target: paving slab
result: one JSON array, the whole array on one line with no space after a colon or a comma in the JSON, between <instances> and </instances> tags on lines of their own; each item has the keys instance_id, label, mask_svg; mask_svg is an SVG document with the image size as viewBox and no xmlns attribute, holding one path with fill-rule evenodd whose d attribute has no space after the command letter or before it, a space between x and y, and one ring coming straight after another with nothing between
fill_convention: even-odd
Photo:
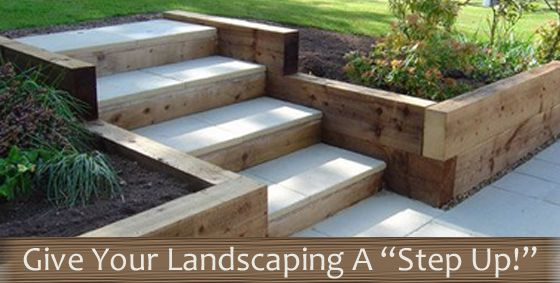
<instances>
[{"instance_id":1,"label":"paving slab","mask_svg":"<svg viewBox=\"0 0 560 283\"><path fill-rule=\"evenodd\" d=\"M445 213L437 219L478 233L493 236L556 236L560 235L560 217L553 217L560 214L560 206L555 205L523 195L498 188L490 186L482 190L456 207Z\"/></svg>"},{"instance_id":2,"label":"paving slab","mask_svg":"<svg viewBox=\"0 0 560 283\"><path fill-rule=\"evenodd\" d=\"M417 230L406 236L409 237L470 237L477 236L479 237L484 235L472 232L473 231L467 231L462 228L436 220L432 220L427 224L423 226Z\"/></svg>"},{"instance_id":3,"label":"paving slab","mask_svg":"<svg viewBox=\"0 0 560 283\"><path fill-rule=\"evenodd\" d=\"M268 98L257 98L252 100L218 108L213 111L200 113L174 119L134 130L136 133L167 145L194 155L204 154L213 150L242 142L256 135L266 134L295 124L304 123L313 119L320 119L321 115L318 111L308 108L304 108L281 101ZM267 108L255 108L260 104L268 104ZM236 115L244 110L246 117ZM214 119L212 113L218 117ZM229 121L223 123L220 121Z\"/></svg>"},{"instance_id":4,"label":"paving slab","mask_svg":"<svg viewBox=\"0 0 560 283\"><path fill-rule=\"evenodd\" d=\"M365 236L369 237L382 236L389 236L402 237L407 235L418 229L432 220L443 212L420 202L403 197L391 192L383 191L374 196L363 201L315 225L311 229L332 237L344 237Z\"/></svg>"},{"instance_id":5,"label":"paving slab","mask_svg":"<svg viewBox=\"0 0 560 283\"><path fill-rule=\"evenodd\" d=\"M343 150L339 148L322 144L317 144L290 154L243 171L240 174L263 181L269 185L268 192L269 215L281 213L292 210L293 206L303 201L307 202L322 195L357 182L369 175L379 172L385 168L385 164L380 161Z\"/></svg>"},{"instance_id":6,"label":"paving slab","mask_svg":"<svg viewBox=\"0 0 560 283\"><path fill-rule=\"evenodd\" d=\"M478 192L458 205L446 211L433 208L427 205L387 191L382 192L351 207L293 236L314 237L318 235L351 237L356 236L378 237L383 236L400 237L404 236L415 237L483 237L489 236L546 237L560 237L560 196L560 166L558 157L560 153L560 142L557 142L520 167L494 183Z\"/></svg>"},{"instance_id":7,"label":"paving slab","mask_svg":"<svg viewBox=\"0 0 560 283\"><path fill-rule=\"evenodd\" d=\"M538 178L558 184L560 184L560 164L558 164L546 161L540 159L534 158L526 163L515 170L515 172L524 174Z\"/></svg>"},{"instance_id":8,"label":"paving slab","mask_svg":"<svg viewBox=\"0 0 560 283\"><path fill-rule=\"evenodd\" d=\"M537 155L536 158L542 160L546 161L560 165L560 143L555 143Z\"/></svg>"},{"instance_id":9,"label":"paving slab","mask_svg":"<svg viewBox=\"0 0 560 283\"><path fill-rule=\"evenodd\" d=\"M519 173L517 172L512 172L493 184L493 186L512 192L545 201L553 202L557 204L560 203L560 185L537 177Z\"/></svg>"},{"instance_id":10,"label":"paving slab","mask_svg":"<svg viewBox=\"0 0 560 283\"><path fill-rule=\"evenodd\" d=\"M178 90L201 86L214 82L224 81L230 79L242 77L251 74L260 74L265 72L264 66L219 56L211 56L178 63L115 74L98 78L97 82L98 98L99 102L107 102L116 103L120 101L128 101L132 97L139 99Z\"/></svg>"},{"instance_id":11,"label":"paving slab","mask_svg":"<svg viewBox=\"0 0 560 283\"><path fill-rule=\"evenodd\" d=\"M144 40L150 40L168 36L174 36L181 35L190 38L195 38L212 35L216 32L215 28L169 20L161 19L148 21L96 28L32 36L24 37L16 39L17 41L44 49L53 52L66 52L112 45L134 42Z\"/></svg>"}]
</instances>

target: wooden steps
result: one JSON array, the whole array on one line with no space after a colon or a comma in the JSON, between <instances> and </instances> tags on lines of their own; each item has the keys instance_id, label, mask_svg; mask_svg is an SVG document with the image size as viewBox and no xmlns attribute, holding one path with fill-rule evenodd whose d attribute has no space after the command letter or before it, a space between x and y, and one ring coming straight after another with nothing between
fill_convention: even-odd
<instances>
[{"instance_id":1,"label":"wooden steps","mask_svg":"<svg viewBox=\"0 0 560 283\"><path fill-rule=\"evenodd\" d=\"M319 111L266 97L262 97L200 113L137 129L136 133L216 164L226 169L238 171L278 157L318 142L320 135L320 125L321 115Z\"/></svg>"},{"instance_id":2,"label":"wooden steps","mask_svg":"<svg viewBox=\"0 0 560 283\"><path fill-rule=\"evenodd\" d=\"M53 52L62 54L97 65L97 75L105 75L178 62L186 60L214 55L217 47L217 32L215 28L169 20L160 19L91 29L65 32L19 38L18 41Z\"/></svg>"},{"instance_id":3,"label":"wooden steps","mask_svg":"<svg viewBox=\"0 0 560 283\"><path fill-rule=\"evenodd\" d=\"M292 56L282 57L287 42L297 39L297 35L287 31L274 30L275 36L252 29L247 33L234 32L231 38L219 38L216 28L167 20L152 21L24 38L20 41L92 63L97 66L97 96L100 118L152 140L210 162L228 170L235 171L268 185L268 236L288 236L313 224L377 192L381 186L381 177L386 166L384 162L320 143L323 113L317 110L264 96L268 74L278 72L278 65L269 63L281 59L283 71L289 70L283 64L292 60ZM263 62L269 69L262 65L216 56L218 40L221 54L234 56L242 47L258 53L254 56L236 56L245 60ZM219 25L220 33L224 37L223 26ZM294 86L289 84L284 86L287 90ZM251 44L241 46L247 39ZM260 37L260 41L255 41L254 36ZM239 50L230 45L239 45ZM222 48L227 44L227 52Z\"/></svg>"},{"instance_id":4,"label":"wooden steps","mask_svg":"<svg viewBox=\"0 0 560 283\"><path fill-rule=\"evenodd\" d=\"M100 113L101 118L109 122L128 129L132 129L168 120L174 118L238 102L263 95L265 86L265 68L261 65L254 64L218 56L213 56L183 62L111 75L98 78L97 84Z\"/></svg>"},{"instance_id":5,"label":"wooden steps","mask_svg":"<svg viewBox=\"0 0 560 283\"><path fill-rule=\"evenodd\" d=\"M357 202L374 194L379 190L381 183L381 175L386 166L384 162L357 154L349 151L323 144L317 144L291 154L246 170L240 174L254 178L269 185L268 190L269 236L278 237L288 236L309 226Z\"/></svg>"}]
</instances>

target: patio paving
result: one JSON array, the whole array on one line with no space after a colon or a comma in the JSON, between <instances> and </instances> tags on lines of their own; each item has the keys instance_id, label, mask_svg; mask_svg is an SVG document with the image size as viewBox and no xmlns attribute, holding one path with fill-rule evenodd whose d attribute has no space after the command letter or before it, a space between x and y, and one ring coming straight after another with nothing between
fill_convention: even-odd
<instances>
[{"instance_id":1,"label":"patio paving","mask_svg":"<svg viewBox=\"0 0 560 283\"><path fill-rule=\"evenodd\" d=\"M423 203L415 201L388 191L384 191L349 208L309 228L293 235L303 237L406 237L460 237L483 236L537 236L560 237L560 140L543 151L526 163L496 182L483 189L457 206L447 211L433 208Z\"/></svg>"}]
</instances>

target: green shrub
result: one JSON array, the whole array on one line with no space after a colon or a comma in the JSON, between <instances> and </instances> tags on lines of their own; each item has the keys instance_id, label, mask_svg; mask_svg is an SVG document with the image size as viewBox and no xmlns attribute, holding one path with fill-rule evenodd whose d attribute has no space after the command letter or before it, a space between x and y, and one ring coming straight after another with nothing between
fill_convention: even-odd
<instances>
[{"instance_id":1,"label":"green shrub","mask_svg":"<svg viewBox=\"0 0 560 283\"><path fill-rule=\"evenodd\" d=\"M73 147L80 149L87 148L87 135L76 114L83 110L83 105L67 93L39 83L39 73L35 71L17 73L12 65L8 63L0 67L0 157L6 154L11 146L16 146L22 149L51 148L60 149Z\"/></svg>"},{"instance_id":2,"label":"green shrub","mask_svg":"<svg viewBox=\"0 0 560 283\"><path fill-rule=\"evenodd\" d=\"M345 72L353 82L368 86L385 88L394 91L439 101L455 96L471 89L468 79L472 72L471 56L478 51L476 46L460 39L453 29L461 4L455 1L427 0L422 1L406 0L390 0L390 7L398 20L391 31L374 46L372 51L367 54L351 53L346 56L348 63L345 67Z\"/></svg>"},{"instance_id":3,"label":"green shrub","mask_svg":"<svg viewBox=\"0 0 560 283\"><path fill-rule=\"evenodd\" d=\"M553 60L560 60L560 0L543 0L546 4L550 11L554 12L557 16L557 20L548 23L539 28L536 32L537 36L536 47L537 53L537 57L540 63L544 64L549 62Z\"/></svg>"},{"instance_id":4,"label":"green shrub","mask_svg":"<svg viewBox=\"0 0 560 283\"><path fill-rule=\"evenodd\" d=\"M511 40L495 42L493 46L488 43L480 43L481 51L473 56L472 60L474 68L473 78L483 84L488 84L506 78L533 68L539 64L533 47L531 43L509 39Z\"/></svg>"},{"instance_id":5,"label":"green shrub","mask_svg":"<svg viewBox=\"0 0 560 283\"><path fill-rule=\"evenodd\" d=\"M39 153L36 151L22 151L17 147L13 146L10 150L8 154L5 158L0 158L0 201L2 198L9 201L21 197L29 195L31 190L33 177L36 170L36 164L39 158Z\"/></svg>"},{"instance_id":6,"label":"green shrub","mask_svg":"<svg viewBox=\"0 0 560 283\"><path fill-rule=\"evenodd\" d=\"M542 26L536 31L537 39L535 45L537 52L537 57L540 63L546 63L551 61L560 59L560 24L556 21L552 21L547 24Z\"/></svg>"},{"instance_id":7,"label":"green shrub","mask_svg":"<svg viewBox=\"0 0 560 283\"><path fill-rule=\"evenodd\" d=\"M526 12L532 12L536 10L536 0L499 0L496 5L491 6L492 13L490 18L488 20L489 32L488 30L489 40L489 45L493 47L495 43L499 43L502 41L509 41L513 33L514 28Z\"/></svg>"},{"instance_id":8,"label":"green shrub","mask_svg":"<svg viewBox=\"0 0 560 283\"><path fill-rule=\"evenodd\" d=\"M37 174L38 182L44 186L48 199L58 206L74 206L80 204L84 205L90 202L94 198L111 198L120 194L120 189L118 185L118 179L116 174L104 155L99 152L95 151L91 153L61 152L52 158L40 163L37 169Z\"/></svg>"},{"instance_id":9,"label":"green shrub","mask_svg":"<svg viewBox=\"0 0 560 283\"><path fill-rule=\"evenodd\" d=\"M32 70L26 72L18 73L11 64L3 64L0 69L0 199L10 200L30 193L33 186L44 189L49 200L59 206L70 206L87 203L95 197L104 198L117 196L120 192L116 173L102 153L96 151L90 152L87 132L77 115L84 109L82 104L67 93L41 83L39 72Z\"/></svg>"},{"instance_id":10,"label":"green shrub","mask_svg":"<svg viewBox=\"0 0 560 283\"><path fill-rule=\"evenodd\" d=\"M344 71L352 82L372 87L376 87L438 101L445 100L487 84L524 71L537 65L534 49L530 44L514 40L511 30L519 20L523 13L532 9L534 0L505 0L493 8L494 14L491 29L491 41L484 43L474 41L455 31L454 25L462 6L466 3L449 0L389 0L390 7L397 19L391 31L385 36L367 53L352 52L346 55L347 64ZM502 36L507 33L508 37Z\"/></svg>"}]
</instances>

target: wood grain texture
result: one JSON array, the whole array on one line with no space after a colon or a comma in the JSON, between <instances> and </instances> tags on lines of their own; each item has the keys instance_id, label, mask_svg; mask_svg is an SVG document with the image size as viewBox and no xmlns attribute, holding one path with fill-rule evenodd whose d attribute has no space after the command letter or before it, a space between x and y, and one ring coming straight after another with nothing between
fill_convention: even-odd
<instances>
[{"instance_id":1,"label":"wood grain texture","mask_svg":"<svg viewBox=\"0 0 560 283\"><path fill-rule=\"evenodd\" d=\"M250 179L236 174L186 154L102 121L97 121L88 123L88 129L96 135L107 151L115 152L131 158L154 170L160 170L173 175L182 181L199 183L207 189L191 194L85 234L84 237L137 237L144 236L179 237L252 237L265 236L267 232L268 221L267 214L267 193L266 186Z\"/></svg>"},{"instance_id":2,"label":"wood grain texture","mask_svg":"<svg viewBox=\"0 0 560 283\"><path fill-rule=\"evenodd\" d=\"M557 106L544 113L540 113L523 122L517 127L506 131L490 139L465 153L458 156L457 161L456 176L454 190L454 195L459 195L468 191L480 183L494 176L500 172L512 166L529 154L535 149L557 136L560 131L560 106Z\"/></svg>"},{"instance_id":3,"label":"wood grain texture","mask_svg":"<svg viewBox=\"0 0 560 283\"><path fill-rule=\"evenodd\" d=\"M179 178L189 180L198 179L212 185L216 185L237 178L237 174L223 169L219 167L191 156L183 152L166 146L154 141L118 127L99 120L88 123L88 130L100 138L105 145L105 149L109 151L114 151L118 153L131 158L154 170L162 170Z\"/></svg>"},{"instance_id":4,"label":"wood grain texture","mask_svg":"<svg viewBox=\"0 0 560 283\"><path fill-rule=\"evenodd\" d=\"M436 207L443 206L453 198L456 160L452 159L444 162L423 157L420 155L372 143L369 140L342 133L332 131L326 132L323 128L323 141L329 144L344 148L385 161L388 164L383 177L386 187L398 193L424 202Z\"/></svg>"},{"instance_id":5,"label":"wood grain texture","mask_svg":"<svg viewBox=\"0 0 560 283\"><path fill-rule=\"evenodd\" d=\"M253 74L245 76L193 87L174 89L162 92L155 95L151 95L143 99L139 99L135 96L131 97L126 101L122 101L108 105L100 104L100 118L111 123L129 130L162 122L187 115L244 101L253 98L263 96L265 91L265 75L264 74Z\"/></svg>"},{"instance_id":6,"label":"wood grain texture","mask_svg":"<svg viewBox=\"0 0 560 283\"><path fill-rule=\"evenodd\" d=\"M341 262L331 266L341 268L344 272L336 282L554 282L559 278L558 265L559 244L556 239L534 238L482 238L478 239L446 238L405 239L401 238L363 238L341 239L324 238L306 239L185 239L145 238L139 239L125 238L121 239L105 238L94 239L82 238L72 239L9 239L1 243L7 259L4 267L11 282L224 282L322 282L335 281L328 278L329 265L325 264L322 269L318 261L313 270L309 268L303 271L303 258L310 262L311 255L322 254L326 260L332 254L344 253ZM286 279L282 271L268 272L259 272L253 269L246 271L212 271L209 263L203 271L197 263L197 271L177 271L169 272L169 258L174 262L173 266L181 265L186 259L183 254L193 254L195 258L200 259L202 254L214 254L216 258L229 253L230 247L234 248L234 258L243 253L248 255L249 261L257 254L276 253L282 258L291 253L300 261L300 268L289 273ZM25 270L22 260L25 252L34 247L49 247L52 255L79 253L84 255L84 270L78 272L70 270L67 266L58 271L29 272ZM151 270L133 272L128 268L121 272L111 271L110 261L104 262L101 272L91 248L100 250L109 249L107 257L111 259L115 254L136 255L136 265L140 253L151 253L160 255L154 262ZM444 270L421 271L413 255L421 249L428 257L437 253L442 255L453 254L460 256L462 264L460 270L451 273L448 279ZM498 280L494 276L496 270L492 267L485 271L476 271L472 263L475 258L479 266L484 266L487 248L496 254L504 253L512 257L516 248L520 249L519 260L512 264L509 270L502 273ZM382 250L387 247L389 251L394 246L397 254L402 248L411 248L411 253L404 253L415 262L413 269L406 272L399 271L399 267L405 267L409 265L398 257L382 257ZM368 270L367 265L361 264L353 271L353 266L362 247L366 251L374 270ZM522 257L524 246L538 248L535 257ZM433 262L435 267L446 267L442 262ZM267 261L257 260L258 266L263 266ZM175 252L169 256L170 247ZM428 267L425 257L423 267ZM519 270L513 270L513 265L517 265ZM303 252L303 247L307 247L307 252Z\"/></svg>"},{"instance_id":7,"label":"wood grain texture","mask_svg":"<svg viewBox=\"0 0 560 283\"><path fill-rule=\"evenodd\" d=\"M288 210L269 215L269 220L268 237L285 237L309 227L334 214L350 206L375 194L381 189L383 172L376 172L367 176L359 178L359 180L350 184L344 184L342 187L331 190L317 196L307 198L296 206L292 207Z\"/></svg>"},{"instance_id":8,"label":"wood grain texture","mask_svg":"<svg viewBox=\"0 0 560 283\"><path fill-rule=\"evenodd\" d=\"M217 43L216 34L214 33L206 37L196 38L189 38L184 36L166 37L160 38L156 41L137 42L133 42L111 46L103 46L92 49L66 51L61 53L67 56L91 63L97 67L97 75L100 76L110 75L115 73L126 72L156 66L170 64L213 55L217 53Z\"/></svg>"},{"instance_id":9,"label":"wood grain texture","mask_svg":"<svg viewBox=\"0 0 560 283\"><path fill-rule=\"evenodd\" d=\"M94 65L59 54L53 53L9 39L0 37L0 54L3 59L14 64L21 70L26 70L33 68L39 71L42 75L45 82L67 92L84 103L88 107L82 117L87 120L94 120L98 118L98 111L96 85L96 74Z\"/></svg>"},{"instance_id":10,"label":"wood grain texture","mask_svg":"<svg viewBox=\"0 0 560 283\"><path fill-rule=\"evenodd\" d=\"M232 145L206 154L197 155L198 158L219 166L227 170L237 172L280 157L320 142L321 123L320 119L317 120L311 121L272 133L246 140L239 144Z\"/></svg>"},{"instance_id":11,"label":"wood grain texture","mask_svg":"<svg viewBox=\"0 0 560 283\"><path fill-rule=\"evenodd\" d=\"M296 73L298 69L299 35L297 30L261 24L253 23L246 21L192 13L183 11L172 11L164 13L164 17L168 19L199 24L218 28L218 51L221 55L247 61L250 61L266 65L268 72L282 75Z\"/></svg>"},{"instance_id":12,"label":"wood grain texture","mask_svg":"<svg viewBox=\"0 0 560 283\"><path fill-rule=\"evenodd\" d=\"M557 86L560 82L560 62L553 62L546 65L481 88L477 90L432 106L427 109L424 129L423 156L441 160L446 160L464 153L494 137L517 127L535 115L546 112L560 103L560 90Z\"/></svg>"},{"instance_id":13,"label":"wood grain texture","mask_svg":"<svg viewBox=\"0 0 560 283\"><path fill-rule=\"evenodd\" d=\"M354 85L298 73L290 76L269 76L267 93L274 97L321 110L325 119L324 133L335 132L341 133L358 138L367 140L373 144L388 146L408 152L420 154L423 135L424 119L424 112L427 107L433 105L433 102L393 93Z\"/></svg>"},{"instance_id":14,"label":"wood grain texture","mask_svg":"<svg viewBox=\"0 0 560 283\"><path fill-rule=\"evenodd\" d=\"M266 186L248 178L240 176L239 177L172 201L130 217L85 234L81 237L164 237L168 238L175 237L216 237L220 238L229 237L262 237L266 235L267 227L267 195Z\"/></svg>"},{"instance_id":15,"label":"wood grain texture","mask_svg":"<svg viewBox=\"0 0 560 283\"><path fill-rule=\"evenodd\" d=\"M384 178L388 188L402 194L425 202L438 207L443 205L453 198L455 171L455 160L441 161L422 157L422 145L424 126L424 115L426 108L436 104L434 102L389 92L354 85L302 74L287 76L269 76L267 93L274 97L321 110L323 115L322 138L324 142L364 154L385 161L388 165Z\"/></svg>"}]
</instances>

